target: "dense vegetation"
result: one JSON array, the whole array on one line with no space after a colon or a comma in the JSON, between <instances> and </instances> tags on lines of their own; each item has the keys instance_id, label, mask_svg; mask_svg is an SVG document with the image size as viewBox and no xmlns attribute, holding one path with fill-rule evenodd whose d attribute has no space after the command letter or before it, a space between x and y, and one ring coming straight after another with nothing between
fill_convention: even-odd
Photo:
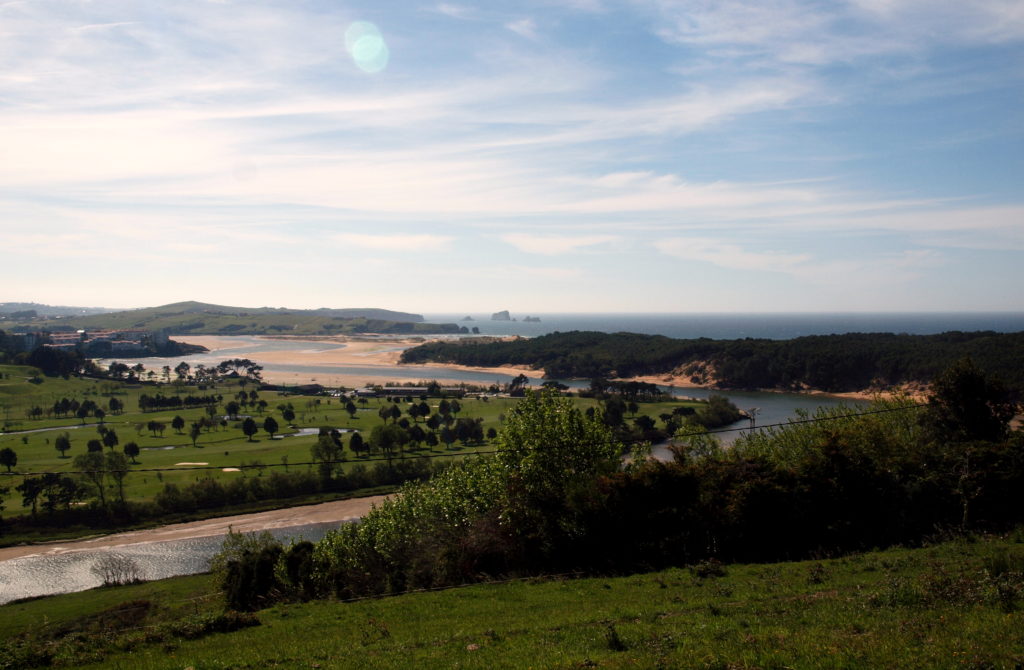
<instances>
[{"instance_id":1,"label":"dense vegetation","mask_svg":"<svg viewBox=\"0 0 1024 670\"><path fill-rule=\"evenodd\" d=\"M455 324L425 324L421 315L378 309L323 309L311 310L276 308L252 308L223 306L190 301L148 308L82 316L68 316L57 319L35 319L17 322L10 328L17 331L95 329L142 329L180 334L249 335L257 334L324 335L370 333L448 333L469 332Z\"/></svg>"},{"instance_id":2,"label":"dense vegetation","mask_svg":"<svg viewBox=\"0 0 1024 670\"><path fill-rule=\"evenodd\" d=\"M952 332L935 335L864 333L799 337L791 340L743 339L736 340L676 339L654 335L576 331L515 340L476 339L429 343L402 352L402 363L442 362L476 366L520 365L543 369L549 378L631 377L644 375L683 374L695 382L726 388L763 389L793 389L810 388L838 392L927 381L962 357L970 356L982 370L1000 373L1011 387L1024 390L1024 333Z\"/></svg>"},{"instance_id":3,"label":"dense vegetation","mask_svg":"<svg viewBox=\"0 0 1024 670\"><path fill-rule=\"evenodd\" d=\"M711 559L726 561L795 559L900 543L915 543L940 528L1002 528L1024 521L1019 492L1024 483L1024 436L1006 428L1015 406L999 386L965 360L934 382L934 393L926 410L901 399L877 402L867 414L850 417L845 409L823 411L813 420L747 438L726 451L707 435L694 437L678 448L674 464L640 461L623 470L619 465L621 446L599 416L589 416L553 394L530 395L508 414L495 458L463 461L427 483L406 485L399 496L368 515L363 522L328 535L314 550L267 548L234 557L225 585L229 593L245 594L232 604L247 609L281 594L356 596L462 583L497 575L518 575L570 571L600 572L651 569ZM278 563L295 569L272 569Z\"/></svg>"}]
</instances>

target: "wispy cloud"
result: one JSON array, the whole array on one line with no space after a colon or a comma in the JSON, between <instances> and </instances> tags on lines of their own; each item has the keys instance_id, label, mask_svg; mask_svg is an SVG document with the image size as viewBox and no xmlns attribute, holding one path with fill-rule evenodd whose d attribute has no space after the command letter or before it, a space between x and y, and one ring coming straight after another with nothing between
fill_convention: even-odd
<instances>
[{"instance_id":1,"label":"wispy cloud","mask_svg":"<svg viewBox=\"0 0 1024 670\"><path fill-rule=\"evenodd\" d=\"M698 237L665 239L655 242L655 247L661 252L680 259L709 263L728 269L759 271L788 272L811 260L809 256L772 251L750 251L732 242Z\"/></svg>"},{"instance_id":2,"label":"wispy cloud","mask_svg":"<svg viewBox=\"0 0 1024 670\"><path fill-rule=\"evenodd\" d=\"M535 21L531 18L523 18L505 23L507 29L519 35L528 39L534 40L538 38L537 27Z\"/></svg>"},{"instance_id":3,"label":"wispy cloud","mask_svg":"<svg viewBox=\"0 0 1024 670\"><path fill-rule=\"evenodd\" d=\"M1011 103L1020 89L1024 10L1017 0L850 0L830 4L804 0L576 0L570 3L530 0L511 9L442 1L412 13L346 3L241 3L192 0L156 5L119 0L100 3L41 0L0 6L0 241L31 259L60 255L81 271L91 257L133 258L166 268L175 255L207 260L235 252L223 262L297 265L327 275L341 249L359 250L361 267L398 268L414 252L422 276L450 278L455 253L530 279L533 294L547 281L559 284L558 300L573 305L574 280L607 281L610 287L672 259L795 282L859 272L912 279L976 254L988 258L1024 250L1024 203L1009 179L1022 135ZM350 21L369 17L377 23L392 55L387 70L371 76L355 67L343 44ZM521 253L561 257L558 268L523 266ZM845 260L807 240L841 239ZM982 274L1011 266L973 265ZM594 268L613 254L615 262L598 274ZM14 264L0 273L13 283Z\"/></svg>"},{"instance_id":4,"label":"wispy cloud","mask_svg":"<svg viewBox=\"0 0 1024 670\"><path fill-rule=\"evenodd\" d=\"M378 251L398 252L417 251L439 251L447 248L452 241L452 237L426 234L389 234L383 235L355 233L339 233L332 236L334 241L339 245L345 247L353 247Z\"/></svg>"},{"instance_id":5,"label":"wispy cloud","mask_svg":"<svg viewBox=\"0 0 1024 670\"><path fill-rule=\"evenodd\" d=\"M577 251L581 249L601 245L606 245L618 240L616 236L606 235L562 236L540 235L534 235L522 233L511 233L500 236L502 240L520 250L529 253L545 255L560 255Z\"/></svg>"}]
</instances>

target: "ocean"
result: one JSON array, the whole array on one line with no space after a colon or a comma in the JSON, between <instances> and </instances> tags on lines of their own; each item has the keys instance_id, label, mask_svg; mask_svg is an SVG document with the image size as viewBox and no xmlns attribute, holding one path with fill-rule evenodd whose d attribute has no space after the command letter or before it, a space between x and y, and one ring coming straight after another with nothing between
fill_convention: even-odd
<instances>
[{"instance_id":1,"label":"ocean","mask_svg":"<svg viewBox=\"0 0 1024 670\"><path fill-rule=\"evenodd\" d=\"M978 331L1017 332L1024 331L1024 312L930 312L924 313L681 313L674 314L610 313L512 313L513 321L493 321L490 314L464 313L424 313L425 321L433 323L457 323L470 329L477 327L482 335L504 336L511 335L533 337L550 333L574 331L627 332L662 335L673 338L688 339L704 337L715 339L761 338L770 339L787 339L810 335L822 335L858 332L883 332L917 334L933 334L951 331ZM539 322L523 321L527 316L539 318ZM470 316L473 321L464 321L465 316Z\"/></svg>"}]
</instances>

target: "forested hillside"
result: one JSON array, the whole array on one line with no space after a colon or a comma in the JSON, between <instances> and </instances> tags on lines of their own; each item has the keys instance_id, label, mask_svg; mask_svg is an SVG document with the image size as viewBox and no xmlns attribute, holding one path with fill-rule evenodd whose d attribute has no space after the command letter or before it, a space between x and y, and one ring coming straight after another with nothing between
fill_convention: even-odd
<instances>
[{"instance_id":1,"label":"forested hillside","mask_svg":"<svg viewBox=\"0 0 1024 670\"><path fill-rule=\"evenodd\" d=\"M508 341L476 339L425 344L402 353L402 363L442 362L476 366L520 365L543 369L549 378L629 377L672 373L685 375L693 381L722 388L817 389L835 392L850 391L929 380L959 359L969 355L981 369L997 374L1014 389L1024 389L1024 333L950 332L934 335L867 333L801 337L789 340L748 339L729 340L695 339L676 339L655 335L576 331Z\"/></svg>"}]
</instances>

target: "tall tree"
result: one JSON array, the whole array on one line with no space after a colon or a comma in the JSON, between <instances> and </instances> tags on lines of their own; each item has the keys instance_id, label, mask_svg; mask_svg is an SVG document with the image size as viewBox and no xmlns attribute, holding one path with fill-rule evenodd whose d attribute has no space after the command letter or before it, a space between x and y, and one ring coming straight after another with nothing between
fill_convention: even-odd
<instances>
[{"instance_id":1,"label":"tall tree","mask_svg":"<svg viewBox=\"0 0 1024 670\"><path fill-rule=\"evenodd\" d=\"M122 505L125 503L124 488L124 481L129 471L128 463L123 454L112 451L105 454L104 467L109 477L113 480L116 487L119 501Z\"/></svg>"},{"instance_id":2,"label":"tall tree","mask_svg":"<svg viewBox=\"0 0 1024 670\"><path fill-rule=\"evenodd\" d=\"M117 433L112 428L103 435L102 440L103 444L111 450L119 444L119 439Z\"/></svg>"},{"instance_id":3,"label":"tall tree","mask_svg":"<svg viewBox=\"0 0 1024 670\"><path fill-rule=\"evenodd\" d=\"M259 431L259 427L251 417L247 417L243 422L241 427L242 431L247 437L249 442L253 441L253 436Z\"/></svg>"},{"instance_id":4,"label":"tall tree","mask_svg":"<svg viewBox=\"0 0 1024 670\"><path fill-rule=\"evenodd\" d=\"M275 433L278 431L279 427L277 421L271 416L267 416L263 423L263 427L264 431L268 433L271 439L273 439Z\"/></svg>"},{"instance_id":5,"label":"tall tree","mask_svg":"<svg viewBox=\"0 0 1024 670\"><path fill-rule=\"evenodd\" d=\"M55 448L60 452L61 458L66 458L66 452L70 449L71 445L69 436L67 433L63 433L55 438Z\"/></svg>"},{"instance_id":6,"label":"tall tree","mask_svg":"<svg viewBox=\"0 0 1024 670\"><path fill-rule=\"evenodd\" d=\"M1017 411L1017 404L1001 381L990 376L978 368L970 358L964 358L949 368L933 381L928 399L928 406L921 419L924 426L936 441L968 442L976 440L987 441L1002 441L1008 434L1010 421Z\"/></svg>"},{"instance_id":7,"label":"tall tree","mask_svg":"<svg viewBox=\"0 0 1024 670\"><path fill-rule=\"evenodd\" d=\"M105 484L106 472L104 455L100 452L90 452L76 456L74 460L74 467L92 488L99 501L102 508L107 508Z\"/></svg>"},{"instance_id":8,"label":"tall tree","mask_svg":"<svg viewBox=\"0 0 1024 670\"><path fill-rule=\"evenodd\" d=\"M137 463L136 458L140 453L140 449L136 442L131 441L125 444L123 448L124 454L131 459L133 463Z\"/></svg>"},{"instance_id":9,"label":"tall tree","mask_svg":"<svg viewBox=\"0 0 1024 670\"><path fill-rule=\"evenodd\" d=\"M17 464L18 460L16 452L13 449L6 447L0 450L0 465L7 467L7 472L11 472L11 469Z\"/></svg>"}]
</instances>

